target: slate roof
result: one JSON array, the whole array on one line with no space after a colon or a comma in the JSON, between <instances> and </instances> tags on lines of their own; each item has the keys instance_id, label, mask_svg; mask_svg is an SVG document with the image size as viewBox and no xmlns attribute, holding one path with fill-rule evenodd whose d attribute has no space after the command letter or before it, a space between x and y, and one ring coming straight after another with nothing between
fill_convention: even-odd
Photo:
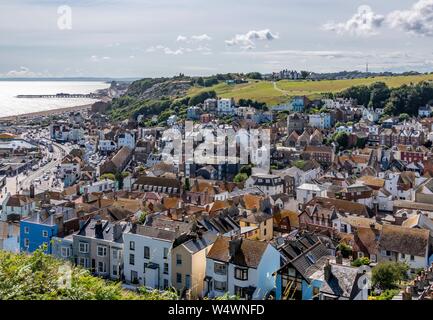
<instances>
[{"instance_id":1,"label":"slate roof","mask_svg":"<svg viewBox=\"0 0 433 320\"><path fill-rule=\"evenodd\" d=\"M207 257L208 258L219 261L228 263L232 263L236 265L241 266L258 269L257 268L259 265L263 255L268 245L266 242L252 240L246 239L239 239L241 242L239 247L234 256L230 258L229 247L230 238L224 237L219 237L215 242L208 254Z\"/></svg>"}]
</instances>

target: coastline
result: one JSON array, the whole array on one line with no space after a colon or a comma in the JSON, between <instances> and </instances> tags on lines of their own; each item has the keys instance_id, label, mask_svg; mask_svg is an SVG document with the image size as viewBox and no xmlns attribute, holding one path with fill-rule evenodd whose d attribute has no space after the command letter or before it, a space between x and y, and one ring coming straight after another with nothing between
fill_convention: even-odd
<instances>
[{"instance_id":1,"label":"coastline","mask_svg":"<svg viewBox=\"0 0 433 320\"><path fill-rule=\"evenodd\" d=\"M87 105L82 105L78 106L68 107L53 109L42 111L27 113L17 115L2 117L0 117L0 121L10 121L24 119L28 120L32 118L44 116L44 117L52 115L60 115L66 113L80 111L87 111L91 108L93 104L85 104Z\"/></svg>"}]
</instances>

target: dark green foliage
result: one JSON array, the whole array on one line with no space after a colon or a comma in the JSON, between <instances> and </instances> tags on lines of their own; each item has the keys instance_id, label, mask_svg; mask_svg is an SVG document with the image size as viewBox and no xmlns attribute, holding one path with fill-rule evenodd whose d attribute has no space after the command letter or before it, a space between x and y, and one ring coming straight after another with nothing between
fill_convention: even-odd
<instances>
[{"instance_id":1,"label":"dark green foliage","mask_svg":"<svg viewBox=\"0 0 433 320\"><path fill-rule=\"evenodd\" d=\"M383 262L374 267L372 273L372 278L373 286L378 288L382 290L396 289L399 283L407 278L407 273L409 269L408 265L403 263L397 262Z\"/></svg>"},{"instance_id":2,"label":"dark green foliage","mask_svg":"<svg viewBox=\"0 0 433 320\"><path fill-rule=\"evenodd\" d=\"M195 95L190 98L189 103L190 106L194 106L198 104L202 103L207 99L212 98L216 98L217 96L215 91L211 90L212 91L206 91L199 93Z\"/></svg>"}]
</instances>

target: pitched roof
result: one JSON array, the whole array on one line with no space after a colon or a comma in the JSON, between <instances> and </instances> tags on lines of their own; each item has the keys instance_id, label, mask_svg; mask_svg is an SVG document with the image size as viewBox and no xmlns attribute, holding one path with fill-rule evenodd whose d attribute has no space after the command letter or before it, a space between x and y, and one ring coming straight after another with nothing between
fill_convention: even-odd
<instances>
[{"instance_id":1,"label":"pitched roof","mask_svg":"<svg viewBox=\"0 0 433 320\"><path fill-rule=\"evenodd\" d=\"M418 256L425 256L429 243L429 239L430 231L423 229L419 229L409 228L393 225L384 225L381 234L379 242L379 249L384 250L391 251L406 254Z\"/></svg>"},{"instance_id":2,"label":"pitched roof","mask_svg":"<svg viewBox=\"0 0 433 320\"><path fill-rule=\"evenodd\" d=\"M241 266L253 268L257 268L268 245L266 242L259 241L246 239L239 239L234 241L240 241L234 256L230 257L230 251L229 246L230 242L230 238L224 237L219 237L215 242L208 254L207 258L228 263L232 263L236 265Z\"/></svg>"},{"instance_id":3,"label":"pitched roof","mask_svg":"<svg viewBox=\"0 0 433 320\"><path fill-rule=\"evenodd\" d=\"M13 207L22 207L29 204L34 202L34 200L27 196L23 195L13 195L11 196L10 196L6 204L6 206Z\"/></svg>"},{"instance_id":4,"label":"pitched roof","mask_svg":"<svg viewBox=\"0 0 433 320\"><path fill-rule=\"evenodd\" d=\"M310 208L312 209L316 208L319 210L327 209L329 210L334 209L338 212L343 212L352 215L356 215L360 216L369 217L369 214L366 206L362 204L350 201L343 200L330 198L315 197L306 204L306 208ZM308 212L313 213L310 209Z\"/></svg>"}]
</instances>

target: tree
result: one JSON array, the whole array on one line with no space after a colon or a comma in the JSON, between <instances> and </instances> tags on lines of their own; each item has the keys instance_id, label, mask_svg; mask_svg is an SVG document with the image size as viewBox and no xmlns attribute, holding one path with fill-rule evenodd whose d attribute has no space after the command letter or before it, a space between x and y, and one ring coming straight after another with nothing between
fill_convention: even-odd
<instances>
[{"instance_id":1,"label":"tree","mask_svg":"<svg viewBox=\"0 0 433 320\"><path fill-rule=\"evenodd\" d=\"M144 223L146 220L147 215L149 214L148 212L144 210L140 215L138 220L140 224L144 224Z\"/></svg>"},{"instance_id":2,"label":"tree","mask_svg":"<svg viewBox=\"0 0 433 320\"><path fill-rule=\"evenodd\" d=\"M367 107L370 101L370 97L371 95L369 87L365 86L366 85L362 85L360 86L354 86L347 89L342 92L341 91L341 96L345 98L349 98L356 99L358 103Z\"/></svg>"},{"instance_id":3,"label":"tree","mask_svg":"<svg viewBox=\"0 0 433 320\"><path fill-rule=\"evenodd\" d=\"M301 73L301 77L302 79L306 79L310 76L310 72L306 71L302 70L304 71L299 72Z\"/></svg>"},{"instance_id":4,"label":"tree","mask_svg":"<svg viewBox=\"0 0 433 320\"><path fill-rule=\"evenodd\" d=\"M233 181L236 183L241 183L247 180L248 178L247 174L243 173L239 173L234 177Z\"/></svg>"},{"instance_id":5,"label":"tree","mask_svg":"<svg viewBox=\"0 0 433 320\"><path fill-rule=\"evenodd\" d=\"M370 85L369 90L371 91L370 96L370 100L368 106L375 109L378 108L383 108L386 102L390 96L390 90L385 83L381 82L377 82Z\"/></svg>"},{"instance_id":6,"label":"tree","mask_svg":"<svg viewBox=\"0 0 433 320\"><path fill-rule=\"evenodd\" d=\"M401 113L399 116L399 121L402 122L407 121L411 118L410 117L407 113Z\"/></svg>"},{"instance_id":7,"label":"tree","mask_svg":"<svg viewBox=\"0 0 433 320\"><path fill-rule=\"evenodd\" d=\"M252 73L248 73L246 74L247 78L258 80L261 80L262 78L262 74L258 72L250 72Z\"/></svg>"},{"instance_id":8,"label":"tree","mask_svg":"<svg viewBox=\"0 0 433 320\"><path fill-rule=\"evenodd\" d=\"M211 98L216 98L216 96L217 96L215 91L211 90L212 91L205 91L197 94L193 96L189 99L189 105L194 106L198 104L203 103L206 99Z\"/></svg>"},{"instance_id":9,"label":"tree","mask_svg":"<svg viewBox=\"0 0 433 320\"><path fill-rule=\"evenodd\" d=\"M124 181L124 177L122 173L123 172L116 172L115 177L116 182L117 180L118 185L118 189L121 190L123 189Z\"/></svg>"},{"instance_id":10,"label":"tree","mask_svg":"<svg viewBox=\"0 0 433 320\"><path fill-rule=\"evenodd\" d=\"M382 262L377 265L372 271L372 280L373 286L378 288L382 290L386 290L393 289L397 288L399 283L407 278L407 274L409 267L407 264L398 262Z\"/></svg>"},{"instance_id":11,"label":"tree","mask_svg":"<svg viewBox=\"0 0 433 320\"><path fill-rule=\"evenodd\" d=\"M200 77L197 79L197 83L198 85L203 87L204 85L204 81L202 77Z\"/></svg>"},{"instance_id":12,"label":"tree","mask_svg":"<svg viewBox=\"0 0 433 320\"><path fill-rule=\"evenodd\" d=\"M240 170L240 173L243 173L247 175L248 177L251 176L252 172L252 168L251 165L244 165L246 166L242 166Z\"/></svg>"},{"instance_id":13,"label":"tree","mask_svg":"<svg viewBox=\"0 0 433 320\"><path fill-rule=\"evenodd\" d=\"M184 190L186 191L190 191L190 179L188 178L185 179Z\"/></svg>"},{"instance_id":14,"label":"tree","mask_svg":"<svg viewBox=\"0 0 433 320\"><path fill-rule=\"evenodd\" d=\"M104 180L106 179L114 181L116 180L115 175L111 173L108 173L104 174L100 176L100 180Z\"/></svg>"},{"instance_id":15,"label":"tree","mask_svg":"<svg viewBox=\"0 0 433 320\"><path fill-rule=\"evenodd\" d=\"M334 134L333 140L339 144L340 150L344 150L347 149L349 142L349 138L346 132L339 132Z\"/></svg>"}]
</instances>

